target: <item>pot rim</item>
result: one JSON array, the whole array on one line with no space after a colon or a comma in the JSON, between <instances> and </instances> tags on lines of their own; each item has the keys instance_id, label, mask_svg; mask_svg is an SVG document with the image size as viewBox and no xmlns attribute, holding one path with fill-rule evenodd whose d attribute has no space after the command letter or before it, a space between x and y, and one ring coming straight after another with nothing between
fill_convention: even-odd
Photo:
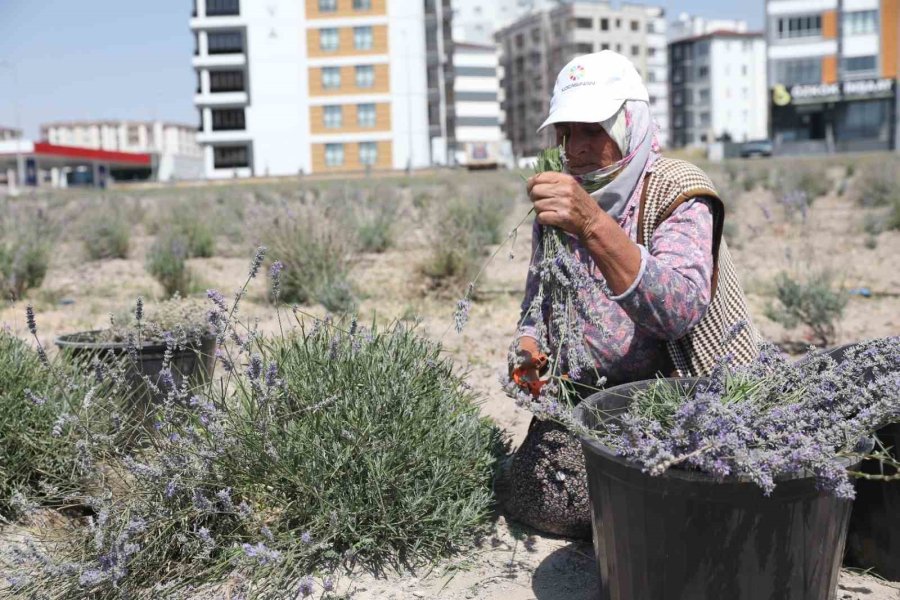
<instances>
[{"instance_id":1,"label":"pot rim","mask_svg":"<svg viewBox=\"0 0 900 600\"><path fill-rule=\"evenodd\" d=\"M54 344L60 349L111 350L123 350L127 348L127 342L121 342L78 341L72 337L102 333L102 329L90 330L70 333L61 335L54 338ZM166 348L165 342L142 342L141 349L145 351L162 350ZM208 333L204 333L200 337L201 344L208 341L215 340L216 336Z\"/></svg>"},{"instance_id":2,"label":"pot rim","mask_svg":"<svg viewBox=\"0 0 900 600\"><path fill-rule=\"evenodd\" d=\"M579 434L578 437L584 447L589 447L605 459L620 465L640 472L649 477L658 477L679 480L692 483L714 485L733 484L747 484L759 487L748 476L731 476L721 479L701 471L670 468L657 475L646 473L640 464L620 456L613 450L595 438ZM605 395L618 392L620 395L629 388L648 385L657 381L665 381L672 385L678 383L689 383L694 384L710 380L705 377L675 377L631 382L597 392L586 398L573 409L573 417L583 425L590 406L594 407L597 401ZM775 483L814 478L814 474L808 471L802 471L794 474L783 474L774 478ZM839 461L846 469L859 463L847 457L840 457Z\"/></svg>"}]
</instances>

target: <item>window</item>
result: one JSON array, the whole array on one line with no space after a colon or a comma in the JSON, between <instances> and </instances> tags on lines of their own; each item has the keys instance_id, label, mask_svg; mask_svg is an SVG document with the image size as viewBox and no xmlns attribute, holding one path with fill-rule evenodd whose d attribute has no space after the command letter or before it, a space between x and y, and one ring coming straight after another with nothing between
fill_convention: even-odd
<instances>
[{"instance_id":1,"label":"window","mask_svg":"<svg viewBox=\"0 0 900 600\"><path fill-rule=\"evenodd\" d=\"M622 25L622 20L618 18L615 21L615 26L617 29L621 29Z\"/></svg>"},{"instance_id":2,"label":"window","mask_svg":"<svg viewBox=\"0 0 900 600\"><path fill-rule=\"evenodd\" d=\"M364 26L360 27L354 27L354 48L357 50L371 50L373 46L373 31L371 26Z\"/></svg>"},{"instance_id":3,"label":"window","mask_svg":"<svg viewBox=\"0 0 900 600\"><path fill-rule=\"evenodd\" d=\"M607 18L601 18L600 21L600 29L603 31L608 31L609 29L609 19Z\"/></svg>"},{"instance_id":4,"label":"window","mask_svg":"<svg viewBox=\"0 0 900 600\"><path fill-rule=\"evenodd\" d=\"M697 75L699 79L707 78L709 74L709 68L706 66L700 66L702 67L698 67L698 71Z\"/></svg>"},{"instance_id":5,"label":"window","mask_svg":"<svg viewBox=\"0 0 900 600\"><path fill-rule=\"evenodd\" d=\"M822 79L822 73L821 71L822 63L821 59L815 58L810 59L801 59L780 61L775 63L775 82L789 86L799 84L810 84L821 83Z\"/></svg>"},{"instance_id":6,"label":"window","mask_svg":"<svg viewBox=\"0 0 900 600\"><path fill-rule=\"evenodd\" d=\"M239 145L235 146L213 146L214 164L214 168L218 169L233 168L245 168L250 166L249 161L249 148L245 145Z\"/></svg>"},{"instance_id":7,"label":"window","mask_svg":"<svg viewBox=\"0 0 900 600\"><path fill-rule=\"evenodd\" d=\"M519 33L515 37L515 44L516 48L522 48L524 45L524 34Z\"/></svg>"},{"instance_id":8,"label":"window","mask_svg":"<svg viewBox=\"0 0 900 600\"><path fill-rule=\"evenodd\" d=\"M657 81L656 72L652 70L648 72L647 77L647 81L652 83Z\"/></svg>"},{"instance_id":9,"label":"window","mask_svg":"<svg viewBox=\"0 0 900 600\"><path fill-rule=\"evenodd\" d=\"M649 21L648 20L646 30L647 28L647 33L651 33L651 34L656 32L655 25L654 21Z\"/></svg>"},{"instance_id":10,"label":"window","mask_svg":"<svg viewBox=\"0 0 900 600\"><path fill-rule=\"evenodd\" d=\"M367 103L357 105L357 125L360 127L376 127L376 105L373 103Z\"/></svg>"},{"instance_id":11,"label":"window","mask_svg":"<svg viewBox=\"0 0 900 600\"><path fill-rule=\"evenodd\" d=\"M576 46L576 53L581 54L589 54L593 52L593 45L590 43L577 43Z\"/></svg>"},{"instance_id":12,"label":"window","mask_svg":"<svg viewBox=\"0 0 900 600\"><path fill-rule=\"evenodd\" d=\"M822 19L821 15L811 15L809 16L799 16L779 18L777 28L778 38L789 38L812 37L821 36L822 32Z\"/></svg>"},{"instance_id":13,"label":"window","mask_svg":"<svg viewBox=\"0 0 900 600\"><path fill-rule=\"evenodd\" d=\"M339 33L337 28L323 28L319 30L320 44L320 49L324 51L334 51L338 49L339 43Z\"/></svg>"},{"instance_id":14,"label":"window","mask_svg":"<svg viewBox=\"0 0 900 600\"><path fill-rule=\"evenodd\" d=\"M657 52L657 49L653 47L648 47L647 52L648 57L655 57Z\"/></svg>"},{"instance_id":15,"label":"window","mask_svg":"<svg viewBox=\"0 0 900 600\"><path fill-rule=\"evenodd\" d=\"M843 113L836 123L836 136L838 140L886 138L888 129L886 125L890 119L890 105L882 100L845 103Z\"/></svg>"},{"instance_id":16,"label":"window","mask_svg":"<svg viewBox=\"0 0 900 600\"><path fill-rule=\"evenodd\" d=\"M245 130L245 114L243 108L230 108L228 109L214 109L211 111L212 115L212 131Z\"/></svg>"},{"instance_id":17,"label":"window","mask_svg":"<svg viewBox=\"0 0 900 600\"><path fill-rule=\"evenodd\" d=\"M639 56L640 52L640 47L637 45L632 45L631 48L631 54L634 56Z\"/></svg>"},{"instance_id":18,"label":"window","mask_svg":"<svg viewBox=\"0 0 900 600\"><path fill-rule=\"evenodd\" d=\"M696 54L698 57L707 56L709 55L710 47L709 42L703 42L696 44Z\"/></svg>"},{"instance_id":19,"label":"window","mask_svg":"<svg viewBox=\"0 0 900 600\"><path fill-rule=\"evenodd\" d=\"M242 31L217 31L217 32L207 32L207 41L208 51L209 55L240 53L244 53L243 38Z\"/></svg>"},{"instance_id":20,"label":"window","mask_svg":"<svg viewBox=\"0 0 900 600\"><path fill-rule=\"evenodd\" d=\"M531 40L536 43L540 42L541 38L541 30L538 28L533 28L530 32Z\"/></svg>"},{"instance_id":21,"label":"window","mask_svg":"<svg viewBox=\"0 0 900 600\"><path fill-rule=\"evenodd\" d=\"M635 32L639 31L640 25L638 21L631 21L631 31Z\"/></svg>"},{"instance_id":22,"label":"window","mask_svg":"<svg viewBox=\"0 0 900 600\"><path fill-rule=\"evenodd\" d=\"M873 55L871 56L848 57L843 59L843 70L848 73L855 73L875 71L877 68L877 57Z\"/></svg>"},{"instance_id":23,"label":"window","mask_svg":"<svg viewBox=\"0 0 900 600\"><path fill-rule=\"evenodd\" d=\"M372 6L371 0L353 0L353 10L364 11L371 10Z\"/></svg>"},{"instance_id":24,"label":"window","mask_svg":"<svg viewBox=\"0 0 900 600\"><path fill-rule=\"evenodd\" d=\"M708 127L710 124L710 112L702 112L699 116L699 123L701 127Z\"/></svg>"},{"instance_id":25,"label":"window","mask_svg":"<svg viewBox=\"0 0 900 600\"><path fill-rule=\"evenodd\" d=\"M321 71L322 79L322 87L326 89L332 89L339 88L341 84L341 76L339 67L323 67Z\"/></svg>"},{"instance_id":26,"label":"window","mask_svg":"<svg viewBox=\"0 0 900 600\"><path fill-rule=\"evenodd\" d=\"M843 33L846 35L878 33L878 10L867 10L863 11L846 12L843 16Z\"/></svg>"},{"instance_id":27,"label":"window","mask_svg":"<svg viewBox=\"0 0 900 600\"><path fill-rule=\"evenodd\" d=\"M356 86L360 88L368 88L374 86L374 66L371 65L355 66L355 76Z\"/></svg>"},{"instance_id":28,"label":"window","mask_svg":"<svg viewBox=\"0 0 900 600\"><path fill-rule=\"evenodd\" d=\"M238 92L245 91L244 82L244 72L240 70L234 70L222 71L214 70L210 72L210 93L225 92Z\"/></svg>"},{"instance_id":29,"label":"window","mask_svg":"<svg viewBox=\"0 0 900 600\"><path fill-rule=\"evenodd\" d=\"M239 0L206 0L206 16L234 16L240 14L239 5Z\"/></svg>"},{"instance_id":30,"label":"window","mask_svg":"<svg viewBox=\"0 0 900 600\"><path fill-rule=\"evenodd\" d=\"M329 143L325 145L325 162L327 167L339 167L343 165L344 161L344 145L339 143Z\"/></svg>"},{"instance_id":31,"label":"window","mask_svg":"<svg viewBox=\"0 0 900 600\"><path fill-rule=\"evenodd\" d=\"M341 128L343 124L343 115L342 106L338 105L324 106L323 118L324 116L324 126L327 128Z\"/></svg>"},{"instance_id":32,"label":"window","mask_svg":"<svg viewBox=\"0 0 900 600\"><path fill-rule=\"evenodd\" d=\"M576 18L576 28L581 29L593 29L593 19L589 18Z\"/></svg>"},{"instance_id":33,"label":"window","mask_svg":"<svg viewBox=\"0 0 900 600\"><path fill-rule=\"evenodd\" d=\"M616 46L616 51L620 53L622 52L622 45L621 43L617 43Z\"/></svg>"},{"instance_id":34,"label":"window","mask_svg":"<svg viewBox=\"0 0 900 600\"><path fill-rule=\"evenodd\" d=\"M710 100L710 90L706 88L699 90L699 103L708 103Z\"/></svg>"},{"instance_id":35,"label":"window","mask_svg":"<svg viewBox=\"0 0 900 600\"><path fill-rule=\"evenodd\" d=\"M318 0L318 8L319 12L337 12L337 0Z\"/></svg>"},{"instance_id":36,"label":"window","mask_svg":"<svg viewBox=\"0 0 900 600\"><path fill-rule=\"evenodd\" d=\"M376 164L378 159L378 150L376 142L361 142L359 145L359 160L362 165L370 166Z\"/></svg>"},{"instance_id":37,"label":"window","mask_svg":"<svg viewBox=\"0 0 900 600\"><path fill-rule=\"evenodd\" d=\"M610 48L610 44L608 43L602 43L601 46L601 50L609 50Z\"/></svg>"}]
</instances>

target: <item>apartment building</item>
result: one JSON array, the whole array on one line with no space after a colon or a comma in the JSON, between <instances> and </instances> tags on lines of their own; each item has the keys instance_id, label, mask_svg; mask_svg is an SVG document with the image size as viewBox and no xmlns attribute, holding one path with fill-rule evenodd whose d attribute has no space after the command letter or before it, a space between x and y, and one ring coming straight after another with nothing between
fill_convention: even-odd
<instances>
[{"instance_id":1,"label":"apartment building","mask_svg":"<svg viewBox=\"0 0 900 600\"><path fill-rule=\"evenodd\" d=\"M897 81L900 58L900 0L768 0L766 6L768 50L768 75L772 116L771 132L777 153L813 153L897 149L898 119Z\"/></svg>"},{"instance_id":2,"label":"apartment building","mask_svg":"<svg viewBox=\"0 0 900 600\"><path fill-rule=\"evenodd\" d=\"M0 141L14 140L22 138L22 130L15 128L4 127L0 126Z\"/></svg>"},{"instance_id":3,"label":"apartment building","mask_svg":"<svg viewBox=\"0 0 900 600\"><path fill-rule=\"evenodd\" d=\"M154 157L152 178L161 181L180 179L198 179L203 177L203 149L198 145L196 128L190 125L152 121L102 120L98 121L73 121L49 123L40 125L41 139L54 145L127 153L150 154Z\"/></svg>"},{"instance_id":4,"label":"apartment building","mask_svg":"<svg viewBox=\"0 0 900 600\"><path fill-rule=\"evenodd\" d=\"M197 40L193 62L197 75L198 139L205 149L206 175L211 178L341 172L380 169L418 168L447 162L453 150L453 107L447 96L452 92L450 0L270 0L264 3L247 0L197 0L190 24Z\"/></svg>"},{"instance_id":5,"label":"apartment building","mask_svg":"<svg viewBox=\"0 0 900 600\"><path fill-rule=\"evenodd\" d=\"M724 19L713 19L681 12L675 19L669 22L667 33L669 43L685 39L709 34L720 31L726 31L738 33L748 33L748 23L742 20Z\"/></svg>"},{"instance_id":6,"label":"apartment building","mask_svg":"<svg viewBox=\"0 0 900 600\"><path fill-rule=\"evenodd\" d=\"M533 156L543 148L553 143L552 130L539 135L535 132L547 115L554 82L560 69L576 56L606 50L612 50L629 57L643 78L648 89L652 114L660 129L659 135L662 146L668 145L668 89L666 24L664 10L658 7L624 4L615 8L610 2L568 2L551 9L531 12L498 32L496 38L501 48L501 61L504 72L504 109L506 116L506 132L517 156Z\"/></svg>"},{"instance_id":7,"label":"apartment building","mask_svg":"<svg viewBox=\"0 0 900 600\"><path fill-rule=\"evenodd\" d=\"M504 27L528 13L551 8L557 4L556 0L495 0L487 2L483 0L452 0L453 18L453 40L471 43L489 45L494 43L494 33Z\"/></svg>"},{"instance_id":8,"label":"apartment building","mask_svg":"<svg viewBox=\"0 0 900 600\"><path fill-rule=\"evenodd\" d=\"M768 134L768 97L766 73L766 50L764 34L747 32L745 24L738 24L737 28L745 32L721 30L679 39L669 44L671 147L702 146L714 141L726 141L741 142L766 138Z\"/></svg>"}]
</instances>

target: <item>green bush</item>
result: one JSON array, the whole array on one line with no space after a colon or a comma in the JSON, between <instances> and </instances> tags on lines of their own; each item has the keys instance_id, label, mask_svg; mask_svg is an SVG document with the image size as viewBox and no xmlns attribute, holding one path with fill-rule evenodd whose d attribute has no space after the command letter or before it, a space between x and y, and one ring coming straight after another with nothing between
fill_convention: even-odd
<instances>
[{"instance_id":1,"label":"green bush","mask_svg":"<svg viewBox=\"0 0 900 600\"><path fill-rule=\"evenodd\" d=\"M83 494L88 476L94 474L94 462L102 453L93 453L94 436L105 436L115 448L125 435L125 429L119 425L120 437L114 434L112 423L118 419L113 377L105 377L111 370L100 371L86 363L45 365L35 350L12 334L0 329L0 516L9 517L23 509L22 500L29 504L36 502L54 505L74 502L73 497Z\"/></svg>"},{"instance_id":2,"label":"green bush","mask_svg":"<svg viewBox=\"0 0 900 600\"><path fill-rule=\"evenodd\" d=\"M42 211L22 210L24 211L11 211L5 215L0 215L0 294L5 298L21 299L29 289L40 287L48 270L54 244L55 230ZM2 208L10 210L7 206Z\"/></svg>"},{"instance_id":3,"label":"green bush","mask_svg":"<svg viewBox=\"0 0 900 600\"><path fill-rule=\"evenodd\" d=\"M900 202L900 175L897 163L893 161L865 163L859 170L856 180L855 192L860 204L865 207L888 207Z\"/></svg>"},{"instance_id":4,"label":"green bush","mask_svg":"<svg viewBox=\"0 0 900 600\"><path fill-rule=\"evenodd\" d=\"M338 217L323 209L317 209L315 205L306 205L291 213L285 218L279 218L265 235L270 256L284 264L284 269L280 277L280 299L286 302L304 304L319 303L332 312L345 313L353 310L356 302L349 278L352 245L346 231L340 228Z\"/></svg>"},{"instance_id":5,"label":"green bush","mask_svg":"<svg viewBox=\"0 0 900 600\"><path fill-rule=\"evenodd\" d=\"M191 275L186 262L188 255L188 241L183 237L176 234L165 234L155 240L148 253L146 265L146 270L163 286L166 296L170 297L177 293L183 296L188 294L191 281Z\"/></svg>"},{"instance_id":6,"label":"green bush","mask_svg":"<svg viewBox=\"0 0 900 600\"><path fill-rule=\"evenodd\" d=\"M789 330L800 324L807 326L812 332L817 342L826 347L834 339L836 324L842 316L848 300L847 295L835 285L833 273L827 270L820 270L798 279L785 272L780 273L775 280L777 302L770 305L766 310L767 317L781 324Z\"/></svg>"},{"instance_id":7,"label":"green bush","mask_svg":"<svg viewBox=\"0 0 900 600\"><path fill-rule=\"evenodd\" d=\"M88 222L83 233L82 240L88 257L92 260L99 260L117 258L127 258L129 250L131 230L130 224L120 211L108 209L98 211Z\"/></svg>"},{"instance_id":8,"label":"green bush","mask_svg":"<svg viewBox=\"0 0 900 600\"><path fill-rule=\"evenodd\" d=\"M363 205L355 208L354 213L356 230L359 249L363 252L382 253L394 245L397 228L397 221L400 211L395 198L386 196L376 191L376 195L363 201Z\"/></svg>"},{"instance_id":9,"label":"green bush","mask_svg":"<svg viewBox=\"0 0 900 600\"><path fill-rule=\"evenodd\" d=\"M503 237L502 226L507 216L506 202L492 198L469 199L460 197L453 197L445 202L436 212L432 231L431 254L423 266L423 272L439 287L464 288L477 273L480 268L486 246L499 243Z\"/></svg>"},{"instance_id":10,"label":"green bush","mask_svg":"<svg viewBox=\"0 0 900 600\"><path fill-rule=\"evenodd\" d=\"M149 222L147 228L149 233L156 235L178 236L184 240L188 258L207 258L215 255L216 243L214 227L220 226L223 219L222 213L229 213L231 208L222 198L217 202L211 202L201 197L167 203L160 216ZM236 214L228 216L237 218Z\"/></svg>"}]
</instances>

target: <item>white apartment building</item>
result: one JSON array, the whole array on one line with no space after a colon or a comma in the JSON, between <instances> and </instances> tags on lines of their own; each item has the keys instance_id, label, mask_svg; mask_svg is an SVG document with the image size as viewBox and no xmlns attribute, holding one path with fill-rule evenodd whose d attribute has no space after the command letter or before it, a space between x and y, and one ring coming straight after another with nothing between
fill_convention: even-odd
<instances>
[{"instance_id":1,"label":"white apartment building","mask_svg":"<svg viewBox=\"0 0 900 600\"><path fill-rule=\"evenodd\" d=\"M552 130L540 136L535 132L547 115L553 87L559 70L576 56L607 50L615 51L631 59L648 88L651 112L659 127L659 140L664 147L668 145L669 117L666 23L664 10L660 7L626 4L616 7L609 2L562 2L552 9L531 12L498 32L496 38L501 47L501 61L504 72L504 109L506 116L506 132L518 157L532 156L551 143Z\"/></svg>"},{"instance_id":2,"label":"white apartment building","mask_svg":"<svg viewBox=\"0 0 900 600\"><path fill-rule=\"evenodd\" d=\"M712 19L705 17L697 16L686 13L680 13L677 18L669 23L668 30L668 41L672 42L687 38L705 35L720 31L726 31L746 34L749 30L747 22L742 20L720 19Z\"/></svg>"},{"instance_id":3,"label":"white apartment building","mask_svg":"<svg viewBox=\"0 0 900 600\"><path fill-rule=\"evenodd\" d=\"M670 99L671 131L670 139L672 147L702 146L715 141L741 142L766 138L768 134L768 94L766 80L766 43L762 33L746 33L718 30L710 33L681 39L670 44L669 53L671 95Z\"/></svg>"},{"instance_id":4,"label":"white apartment building","mask_svg":"<svg viewBox=\"0 0 900 600\"><path fill-rule=\"evenodd\" d=\"M188 125L151 121L106 120L102 121L77 121L41 124L41 138L51 144L116 152L145 153L154 155L154 169L153 178L160 181L167 181L175 179L197 179L203 177L202 148L198 145L196 128Z\"/></svg>"},{"instance_id":5,"label":"white apartment building","mask_svg":"<svg viewBox=\"0 0 900 600\"><path fill-rule=\"evenodd\" d=\"M405 0L197 0L190 24L197 40L193 64L199 80L195 102L200 114L199 142L205 147L206 176L214 178L428 167L448 161L453 148L453 107L446 101L451 85L449 0L422 3Z\"/></svg>"},{"instance_id":6,"label":"white apartment building","mask_svg":"<svg viewBox=\"0 0 900 600\"><path fill-rule=\"evenodd\" d=\"M20 129L4 127L0 126L0 141L14 140L22 138L22 132Z\"/></svg>"},{"instance_id":7,"label":"white apartment building","mask_svg":"<svg viewBox=\"0 0 900 600\"><path fill-rule=\"evenodd\" d=\"M551 8L558 3L554 0L452 0L453 18L453 40L479 44L494 44L494 33L530 12L539 11Z\"/></svg>"},{"instance_id":8,"label":"white apartment building","mask_svg":"<svg viewBox=\"0 0 900 600\"><path fill-rule=\"evenodd\" d=\"M506 163L509 157L505 156L509 151L501 127L500 83L499 72L499 55L495 46L455 42L453 56L455 117L456 163L465 166L496 165Z\"/></svg>"}]
</instances>

